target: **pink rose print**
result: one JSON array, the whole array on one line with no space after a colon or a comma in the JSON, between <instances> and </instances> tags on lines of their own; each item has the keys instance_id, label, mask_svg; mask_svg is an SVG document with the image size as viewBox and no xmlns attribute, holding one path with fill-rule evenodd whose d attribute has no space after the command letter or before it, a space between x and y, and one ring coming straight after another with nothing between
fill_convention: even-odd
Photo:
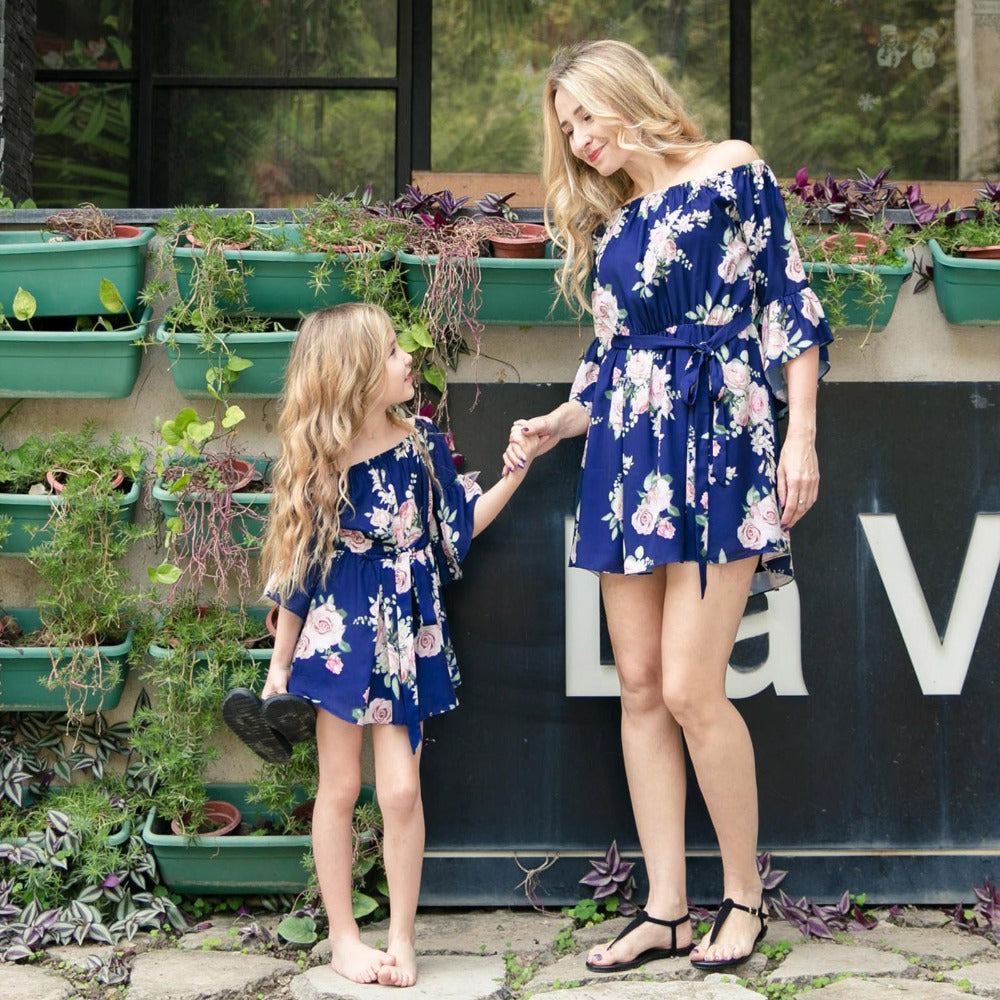
<instances>
[{"instance_id":1,"label":"pink rose print","mask_svg":"<svg viewBox=\"0 0 1000 1000\"><path fill-rule=\"evenodd\" d=\"M391 724L393 716L392 705L391 699L377 698L371 701L366 710L361 720L362 723L381 724Z\"/></svg>"},{"instance_id":2,"label":"pink rose print","mask_svg":"<svg viewBox=\"0 0 1000 1000\"><path fill-rule=\"evenodd\" d=\"M794 242L789 245L785 269L786 276L790 281L799 282L806 280L806 276L798 248Z\"/></svg>"},{"instance_id":3,"label":"pink rose print","mask_svg":"<svg viewBox=\"0 0 1000 1000\"><path fill-rule=\"evenodd\" d=\"M726 387L735 394L744 394L751 380L748 364L735 359L722 364L723 376Z\"/></svg>"},{"instance_id":4,"label":"pink rose print","mask_svg":"<svg viewBox=\"0 0 1000 1000\"><path fill-rule=\"evenodd\" d=\"M708 509L708 495L707 491L703 491L700 500L700 505L704 511Z\"/></svg>"},{"instance_id":5,"label":"pink rose print","mask_svg":"<svg viewBox=\"0 0 1000 1000\"><path fill-rule=\"evenodd\" d=\"M644 503L658 513L666 509L671 506L673 495L673 491L667 479L663 478L657 478L646 494Z\"/></svg>"},{"instance_id":6,"label":"pink rose print","mask_svg":"<svg viewBox=\"0 0 1000 1000\"><path fill-rule=\"evenodd\" d=\"M325 665L327 670L336 675L338 675L342 672L344 664L340 655L335 653L330 655L326 658Z\"/></svg>"},{"instance_id":7,"label":"pink rose print","mask_svg":"<svg viewBox=\"0 0 1000 1000\"><path fill-rule=\"evenodd\" d=\"M341 529L340 536L347 548L353 553L362 553L370 549L372 545L371 540L361 532L353 529Z\"/></svg>"},{"instance_id":8,"label":"pink rose print","mask_svg":"<svg viewBox=\"0 0 1000 1000\"><path fill-rule=\"evenodd\" d=\"M407 499L400 505L399 510L392 523L394 537L397 544L402 547L409 545L418 539L420 535L419 519L415 502L411 499Z\"/></svg>"},{"instance_id":9,"label":"pink rose print","mask_svg":"<svg viewBox=\"0 0 1000 1000\"><path fill-rule=\"evenodd\" d=\"M611 499L611 510L616 520L621 521L623 516L623 491L622 486L619 482L615 487Z\"/></svg>"},{"instance_id":10,"label":"pink rose print","mask_svg":"<svg viewBox=\"0 0 1000 1000\"><path fill-rule=\"evenodd\" d=\"M634 413L641 414L646 413L649 408L649 388L647 384L642 384L636 391L632 399L632 407Z\"/></svg>"},{"instance_id":11,"label":"pink rose print","mask_svg":"<svg viewBox=\"0 0 1000 1000\"><path fill-rule=\"evenodd\" d=\"M390 512L383 508L375 508L368 513L369 520L374 528L379 529L384 529L389 527L392 523L392 516Z\"/></svg>"},{"instance_id":12,"label":"pink rose print","mask_svg":"<svg viewBox=\"0 0 1000 1000\"><path fill-rule=\"evenodd\" d=\"M749 416L751 424L757 426L770 418L770 404L769 393L764 386L753 384L749 390Z\"/></svg>"},{"instance_id":13,"label":"pink rose print","mask_svg":"<svg viewBox=\"0 0 1000 1000\"><path fill-rule=\"evenodd\" d=\"M737 539L744 548L754 550L762 549L766 541L762 532L756 522L748 515L737 530Z\"/></svg>"},{"instance_id":14,"label":"pink rose print","mask_svg":"<svg viewBox=\"0 0 1000 1000\"><path fill-rule=\"evenodd\" d=\"M442 650L443 644L441 628L439 624L422 626L418 631L415 640L415 647L416 655L422 657L428 657L436 655Z\"/></svg>"},{"instance_id":15,"label":"pink rose print","mask_svg":"<svg viewBox=\"0 0 1000 1000\"><path fill-rule=\"evenodd\" d=\"M653 361L651 352L639 350L629 352L626 368L626 377L634 383L640 383L649 379L652 369Z\"/></svg>"},{"instance_id":16,"label":"pink rose print","mask_svg":"<svg viewBox=\"0 0 1000 1000\"><path fill-rule=\"evenodd\" d=\"M321 652L339 645L344 636L345 628L343 617L330 603L313 608L308 614L300 636L308 637L314 651Z\"/></svg>"},{"instance_id":17,"label":"pink rose print","mask_svg":"<svg viewBox=\"0 0 1000 1000\"><path fill-rule=\"evenodd\" d=\"M715 305L705 318L704 324L708 326L720 326L730 321L731 316L731 310L727 309L721 305Z\"/></svg>"},{"instance_id":18,"label":"pink rose print","mask_svg":"<svg viewBox=\"0 0 1000 1000\"><path fill-rule=\"evenodd\" d=\"M615 335L617 331L619 309L616 297L609 289L595 288L592 294L592 306L595 331L595 336L606 351L610 346L611 340Z\"/></svg>"},{"instance_id":19,"label":"pink rose print","mask_svg":"<svg viewBox=\"0 0 1000 1000\"><path fill-rule=\"evenodd\" d=\"M411 588L411 569L409 559L398 559L395 565L395 593L400 594L408 593Z\"/></svg>"},{"instance_id":20,"label":"pink rose print","mask_svg":"<svg viewBox=\"0 0 1000 1000\"><path fill-rule=\"evenodd\" d=\"M695 500L695 487L693 479L687 479L686 484L685 499L686 505L693 505Z\"/></svg>"},{"instance_id":21,"label":"pink rose print","mask_svg":"<svg viewBox=\"0 0 1000 1000\"><path fill-rule=\"evenodd\" d=\"M802 289L800 293L801 303L801 311L803 315L815 328L824 314L820 300L812 288L807 287Z\"/></svg>"},{"instance_id":22,"label":"pink rose print","mask_svg":"<svg viewBox=\"0 0 1000 1000\"><path fill-rule=\"evenodd\" d=\"M312 656L315 651L311 637L304 628L301 632L293 654L295 659L304 659Z\"/></svg>"},{"instance_id":23,"label":"pink rose print","mask_svg":"<svg viewBox=\"0 0 1000 1000\"><path fill-rule=\"evenodd\" d=\"M780 301L772 303L765 310L761 325L761 336L765 357L771 360L781 358L788 346L788 336L784 322L784 311Z\"/></svg>"},{"instance_id":24,"label":"pink rose print","mask_svg":"<svg viewBox=\"0 0 1000 1000\"><path fill-rule=\"evenodd\" d=\"M624 396L621 388L616 388L611 395L609 418L610 425L614 431L621 432L624 426Z\"/></svg>"},{"instance_id":25,"label":"pink rose print","mask_svg":"<svg viewBox=\"0 0 1000 1000\"><path fill-rule=\"evenodd\" d=\"M668 519L662 519L657 526L657 535L662 538L671 539L675 536L675 527L672 521Z\"/></svg>"},{"instance_id":26,"label":"pink rose print","mask_svg":"<svg viewBox=\"0 0 1000 1000\"><path fill-rule=\"evenodd\" d=\"M735 398L731 406L732 420L740 427L746 426L749 420L750 412L750 403L747 396L742 395Z\"/></svg>"},{"instance_id":27,"label":"pink rose print","mask_svg":"<svg viewBox=\"0 0 1000 1000\"><path fill-rule=\"evenodd\" d=\"M633 512L631 520L632 526L638 534L645 535L651 534L656 527L657 517L656 513L648 506L642 504Z\"/></svg>"},{"instance_id":28,"label":"pink rose print","mask_svg":"<svg viewBox=\"0 0 1000 1000\"><path fill-rule=\"evenodd\" d=\"M657 409L662 406L666 389L666 375L664 370L660 366L654 365L650 377L650 405Z\"/></svg>"},{"instance_id":29,"label":"pink rose print","mask_svg":"<svg viewBox=\"0 0 1000 1000\"><path fill-rule=\"evenodd\" d=\"M732 284L741 276L746 273L751 261L749 250L742 240L735 238L727 246L725 256L718 266L717 271L725 283Z\"/></svg>"}]
</instances>

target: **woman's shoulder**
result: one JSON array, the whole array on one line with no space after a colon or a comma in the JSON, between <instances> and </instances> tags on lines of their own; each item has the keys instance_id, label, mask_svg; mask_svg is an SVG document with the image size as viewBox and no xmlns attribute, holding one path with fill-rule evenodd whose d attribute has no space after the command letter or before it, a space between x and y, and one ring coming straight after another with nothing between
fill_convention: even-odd
<instances>
[{"instance_id":1,"label":"woman's shoulder","mask_svg":"<svg viewBox=\"0 0 1000 1000\"><path fill-rule=\"evenodd\" d=\"M749 143L743 140L731 139L715 143L706 148L698 159L698 165L706 175L712 175L731 169L761 161L760 153Z\"/></svg>"}]
</instances>

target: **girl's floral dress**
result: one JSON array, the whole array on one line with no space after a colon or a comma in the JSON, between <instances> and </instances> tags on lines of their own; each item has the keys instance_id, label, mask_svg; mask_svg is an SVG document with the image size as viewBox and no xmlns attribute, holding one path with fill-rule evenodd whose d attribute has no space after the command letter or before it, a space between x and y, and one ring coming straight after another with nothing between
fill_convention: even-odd
<instances>
[{"instance_id":1,"label":"girl's floral dress","mask_svg":"<svg viewBox=\"0 0 1000 1000\"><path fill-rule=\"evenodd\" d=\"M776 414L786 403L783 364L816 344L821 348L821 377L828 369L826 344L833 339L818 299L808 284L776 180L767 165L759 160L630 200L610 218L597 243L592 298L596 338L584 355L571 394L591 415L580 477L571 565L601 572L637 574L669 562L698 561L704 590L706 564L758 556L774 588L793 577L788 533L781 528L776 488Z\"/></svg>"},{"instance_id":2,"label":"girl's floral dress","mask_svg":"<svg viewBox=\"0 0 1000 1000\"><path fill-rule=\"evenodd\" d=\"M422 720L455 708L460 678L442 602L442 585L461 576L459 565L471 542L474 506L482 491L471 478L457 475L444 435L428 420L417 417L415 433L394 448L349 468L349 505L340 514L340 542L325 572L315 572L302 589L280 603L304 620L294 655L288 689L347 722L406 725L414 752L419 745ZM429 455L437 483L432 485L427 465L414 440L418 437Z\"/></svg>"}]
</instances>

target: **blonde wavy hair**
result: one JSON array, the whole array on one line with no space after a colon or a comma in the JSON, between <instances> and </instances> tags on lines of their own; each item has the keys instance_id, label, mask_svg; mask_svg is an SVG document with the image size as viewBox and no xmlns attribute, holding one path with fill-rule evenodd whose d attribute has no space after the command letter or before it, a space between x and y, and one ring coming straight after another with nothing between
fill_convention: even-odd
<instances>
[{"instance_id":1,"label":"blonde wavy hair","mask_svg":"<svg viewBox=\"0 0 1000 1000\"><path fill-rule=\"evenodd\" d=\"M617 141L622 148L685 159L712 144L685 110L681 99L646 57L630 45L613 39L582 43L556 52L547 75L542 99L544 136L543 177L546 193L544 211L547 226L566 253L567 265L557 277L563 298L582 313L590 310L590 282L594 256L593 238L596 230L635 193L631 178L621 169L606 179L574 155L560 125L554 102L556 90L562 88L599 123L617 127Z\"/></svg>"},{"instance_id":2,"label":"blonde wavy hair","mask_svg":"<svg viewBox=\"0 0 1000 1000\"><path fill-rule=\"evenodd\" d=\"M278 427L281 451L272 476L273 494L262 554L262 570L269 590L284 599L302 586L311 567L327 565L338 540L341 510L348 504L348 474L353 443L382 390L393 329L389 316L382 308L364 303L347 303L309 314L302 321L288 361ZM386 412L391 423L401 429L410 427L402 411L391 406Z\"/></svg>"}]
</instances>

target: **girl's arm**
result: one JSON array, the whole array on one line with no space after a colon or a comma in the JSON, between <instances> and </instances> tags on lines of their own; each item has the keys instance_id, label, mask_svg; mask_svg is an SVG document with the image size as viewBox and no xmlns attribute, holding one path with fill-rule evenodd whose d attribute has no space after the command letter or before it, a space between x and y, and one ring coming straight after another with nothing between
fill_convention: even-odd
<instances>
[{"instance_id":1,"label":"girl's arm","mask_svg":"<svg viewBox=\"0 0 1000 1000\"><path fill-rule=\"evenodd\" d=\"M505 467L499 481L480 496L476 502L473 513L473 526L472 537L474 538L492 522L506 505L523 481L533 458L540 449L539 437L525 438L521 451L524 457L515 469L508 470L505 451Z\"/></svg>"},{"instance_id":2,"label":"girl's arm","mask_svg":"<svg viewBox=\"0 0 1000 1000\"><path fill-rule=\"evenodd\" d=\"M284 607L279 607L274 647L266 680L261 696L262 700L277 694L286 693L291 670L291 664L294 651L304 620Z\"/></svg>"},{"instance_id":3,"label":"girl's arm","mask_svg":"<svg viewBox=\"0 0 1000 1000\"><path fill-rule=\"evenodd\" d=\"M819 477L818 458L815 448L816 426L816 403L819 359L819 347L814 345L787 363L785 369L788 392L789 411L787 428L780 452L777 473L778 500L782 511L781 525L786 528L793 526L815 503L818 497Z\"/></svg>"},{"instance_id":4,"label":"girl's arm","mask_svg":"<svg viewBox=\"0 0 1000 1000\"><path fill-rule=\"evenodd\" d=\"M527 458L525 447L533 439L538 446L533 454L543 454L552 448L562 439L581 435L587 431L590 421L589 413L584 406L574 400L570 400L545 415L525 420L517 420L512 427L508 447L504 453L504 477L517 472Z\"/></svg>"}]
</instances>

